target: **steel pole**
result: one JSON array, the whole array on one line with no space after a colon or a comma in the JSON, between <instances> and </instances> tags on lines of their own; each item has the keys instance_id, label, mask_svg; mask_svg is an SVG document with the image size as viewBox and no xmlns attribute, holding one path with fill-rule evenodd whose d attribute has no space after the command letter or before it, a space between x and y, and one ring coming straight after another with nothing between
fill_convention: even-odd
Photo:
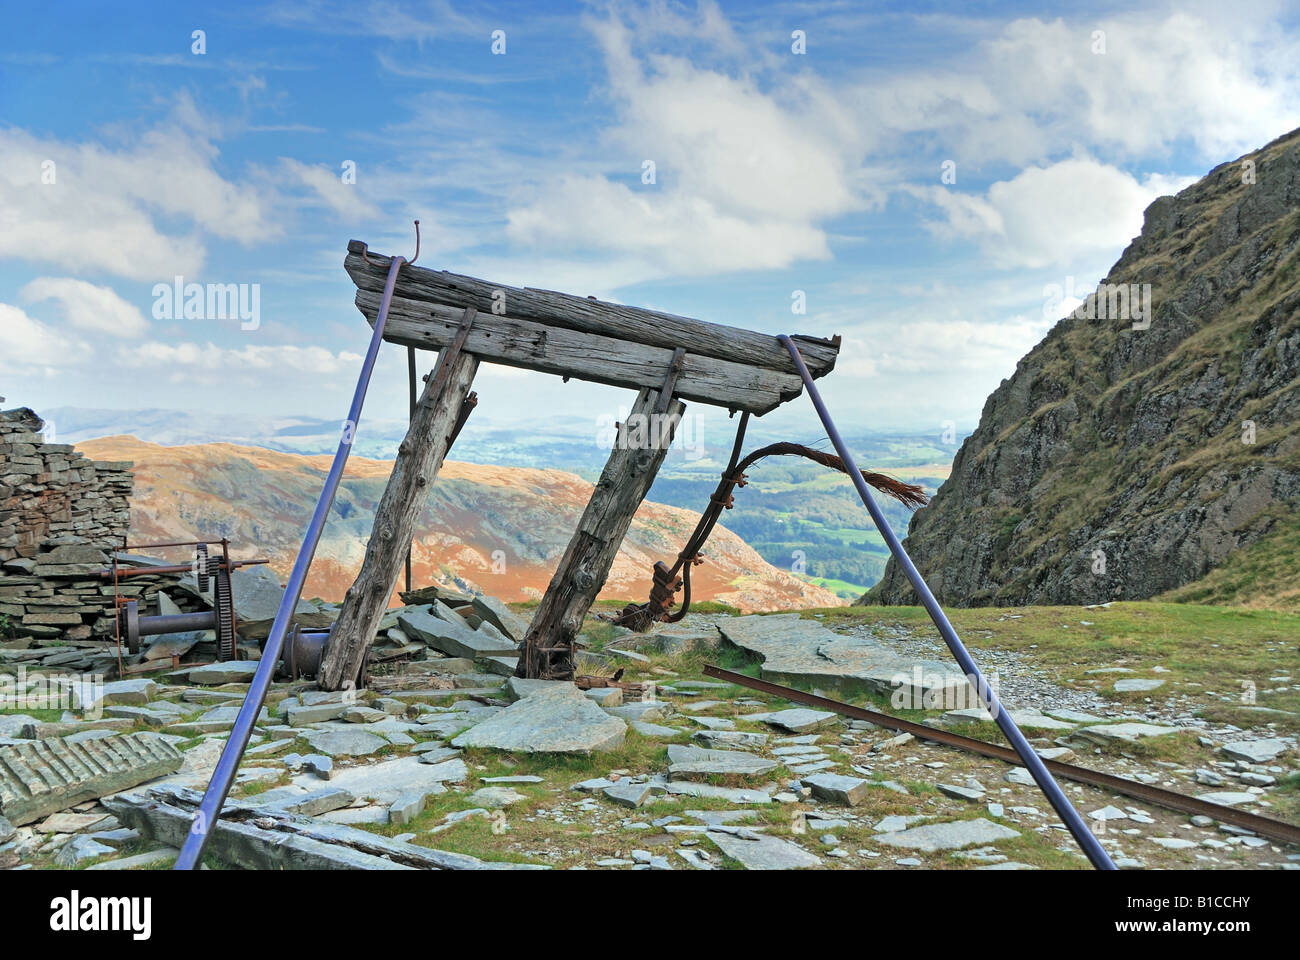
<instances>
[{"instance_id":1,"label":"steel pole","mask_svg":"<svg viewBox=\"0 0 1300 960\"><path fill-rule=\"evenodd\" d=\"M178 870L193 869L197 864L226 798L277 666L285 637L304 586L305 580L348 459L368 387L378 355L399 269L407 261L399 255L392 259L370 343L357 384L338 448L288 581L285 591L248 692L217 764L174 868Z\"/></svg>"},{"instance_id":2,"label":"steel pole","mask_svg":"<svg viewBox=\"0 0 1300 960\"><path fill-rule=\"evenodd\" d=\"M1000 702L953 628L939 604L893 531L873 497L842 437L835 426L797 347L788 335L777 337L789 352L818 415L873 521L912 585L947 646L977 691L985 708L993 718L1035 781L1096 869L1116 870L1114 863L1068 799L1044 764Z\"/></svg>"}]
</instances>

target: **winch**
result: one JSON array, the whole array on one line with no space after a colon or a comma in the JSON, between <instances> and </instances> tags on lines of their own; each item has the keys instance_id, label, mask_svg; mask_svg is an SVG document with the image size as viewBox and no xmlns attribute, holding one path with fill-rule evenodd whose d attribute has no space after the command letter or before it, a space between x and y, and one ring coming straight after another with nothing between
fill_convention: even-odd
<instances>
[{"instance_id":1,"label":"winch","mask_svg":"<svg viewBox=\"0 0 1300 960\"><path fill-rule=\"evenodd\" d=\"M231 582L231 573L239 567L266 564L266 560L233 561L230 557L229 540L217 541L187 541L168 543L127 545L123 550L192 547L193 553L191 564L157 565L123 568L119 564L119 555L115 553L112 567L101 572L101 578L112 580L114 587L114 605L117 611L116 635L119 643L124 641L131 654L140 652L142 637L193 631L214 631L216 638L218 660L227 661L236 658L236 618ZM141 616L139 600L121 596L118 590L119 582L130 577L176 573L193 573L200 594L211 594L213 610L166 615ZM210 554L208 548L218 545L222 548L220 554Z\"/></svg>"}]
</instances>

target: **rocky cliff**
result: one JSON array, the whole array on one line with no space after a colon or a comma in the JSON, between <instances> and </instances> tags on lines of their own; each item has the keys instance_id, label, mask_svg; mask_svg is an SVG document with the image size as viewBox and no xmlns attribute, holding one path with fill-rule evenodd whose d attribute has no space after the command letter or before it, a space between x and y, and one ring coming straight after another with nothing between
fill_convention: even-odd
<instances>
[{"instance_id":1,"label":"rocky cliff","mask_svg":"<svg viewBox=\"0 0 1300 960\"><path fill-rule=\"evenodd\" d=\"M1215 594L1183 587L1259 552L1275 558L1273 546L1295 541L1300 488L1300 130L1246 157L1221 165L1196 184L1147 208L1142 232L1121 255L1090 305L1060 321L986 401L979 426L958 451L950 477L910 524L906 547L940 600L957 605L1080 603L1147 598L1183 586L1182 598L1248 602L1270 585L1248 572L1235 578L1236 588ZM916 595L892 560L881 582L858 602L913 603ZM1269 564L1257 561L1242 570L1264 570ZM1143 317L1145 294L1150 293L1151 313Z\"/></svg>"},{"instance_id":2,"label":"rocky cliff","mask_svg":"<svg viewBox=\"0 0 1300 960\"><path fill-rule=\"evenodd\" d=\"M165 542L228 536L242 557L265 556L279 575L287 576L329 466L330 457L297 455L232 444L162 446L127 437L110 437L79 444L92 457L132 461L135 486L131 504L131 539L135 542ZM414 583L419 586L436 583L470 592L480 590L512 602L541 596L593 489L591 483L564 471L477 465L446 461L419 522L413 554ZM717 528L706 550L706 562L691 574L695 599L725 602L744 611L844 605L833 593L771 566L732 532ZM360 569L376 506L388 478L392 463L352 456L307 582L306 596L339 601ZM673 559L698 520L698 513L645 501L636 515L601 597L643 601L648 594L653 561Z\"/></svg>"}]
</instances>

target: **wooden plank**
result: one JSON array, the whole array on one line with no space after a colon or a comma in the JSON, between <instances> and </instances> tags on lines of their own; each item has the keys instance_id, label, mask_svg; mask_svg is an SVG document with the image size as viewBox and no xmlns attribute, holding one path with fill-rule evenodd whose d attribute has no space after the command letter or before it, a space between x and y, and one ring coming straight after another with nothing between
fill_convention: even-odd
<instances>
[{"instance_id":1,"label":"wooden plank","mask_svg":"<svg viewBox=\"0 0 1300 960\"><path fill-rule=\"evenodd\" d=\"M426 385L401 445L377 512L360 574L347 592L340 614L323 652L317 683L322 689L336 690L356 681L403 564L414 527L450 445L478 365L478 357L462 351L450 358L446 350ZM439 389L440 374L446 385Z\"/></svg>"},{"instance_id":2,"label":"wooden plank","mask_svg":"<svg viewBox=\"0 0 1300 960\"><path fill-rule=\"evenodd\" d=\"M621 387L658 389L663 383L675 351L479 311L464 348L487 361ZM797 376L705 356L686 353L674 392L679 397L761 415L802 392L802 380ZM463 311L458 307L393 297L386 326L384 340L421 349L441 349L453 340ZM382 294L358 289L355 304L373 326Z\"/></svg>"},{"instance_id":3,"label":"wooden plank","mask_svg":"<svg viewBox=\"0 0 1300 960\"><path fill-rule=\"evenodd\" d=\"M460 308L475 306L481 315L504 309L505 316L671 350L681 346L690 354L729 360L735 363L797 375L790 355L772 335L670 314L546 290L514 287L453 273L414 266L402 268L394 292L403 298ZM390 258L368 252L363 241L350 241L344 267L360 289L383 292ZM797 334L794 338L814 378L823 376L833 369L840 345L838 336L829 340Z\"/></svg>"},{"instance_id":4,"label":"wooden plank","mask_svg":"<svg viewBox=\"0 0 1300 960\"><path fill-rule=\"evenodd\" d=\"M572 680L574 675L573 643L592 604L603 585L635 513L649 489L671 444L673 429L686 407L674 399L658 421L652 421L658 401L658 391L644 389L638 396L572 538L535 613L518 661L517 674L522 677Z\"/></svg>"}]
</instances>

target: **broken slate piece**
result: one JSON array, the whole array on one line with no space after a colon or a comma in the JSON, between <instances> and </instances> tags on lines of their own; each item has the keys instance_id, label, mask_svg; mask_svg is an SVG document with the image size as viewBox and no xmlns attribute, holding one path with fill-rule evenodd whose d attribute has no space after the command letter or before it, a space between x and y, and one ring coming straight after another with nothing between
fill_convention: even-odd
<instances>
[{"instance_id":1,"label":"broken slate piece","mask_svg":"<svg viewBox=\"0 0 1300 960\"><path fill-rule=\"evenodd\" d=\"M17 827L29 823L84 801L98 798L177 771L183 763L182 753L158 735L149 732L113 736L85 743L70 742L53 738L10 746L0 746L0 814Z\"/></svg>"},{"instance_id":2,"label":"broken slate piece","mask_svg":"<svg viewBox=\"0 0 1300 960\"><path fill-rule=\"evenodd\" d=\"M647 783L634 783L626 781L620 781L606 788L602 791L607 798L618 804L635 809L641 806L649 797L651 793L651 785Z\"/></svg>"},{"instance_id":3,"label":"broken slate piece","mask_svg":"<svg viewBox=\"0 0 1300 960\"><path fill-rule=\"evenodd\" d=\"M801 780L802 784L810 788L814 796L821 800L846 806L856 806L866 799L870 791L870 784L868 780L829 773L817 773Z\"/></svg>"},{"instance_id":4,"label":"broken slate piece","mask_svg":"<svg viewBox=\"0 0 1300 960\"><path fill-rule=\"evenodd\" d=\"M457 747L483 747L502 750L535 753L585 753L615 749L623 743L627 726L621 718L611 716L573 687L564 685L556 689L547 689L525 697L454 738L450 745Z\"/></svg>"},{"instance_id":5,"label":"broken slate piece","mask_svg":"<svg viewBox=\"0 0 1300 960\"><path fill-rule=\"evenodd\" d=\"M805 708L794 708L763 715L761 719L767 724L796 733L802 733L822 727L836 718L836 714L826 711L818 711Z\"/></svg>"},{"instance_id":6,"label":"broken slate piece","mask_svg":"<svg viewBox=\"0 0 1300 960\"><path fill-rule=\"evenodd\" d=\"M760 757L747 752L706 749L682 745L670 745L668 749L669 769L670 775L678 777L693 775L708 775L712 774L749 776L763 774L775 769L780 765L777 761Z\"/></svg>"}]
</instances>

